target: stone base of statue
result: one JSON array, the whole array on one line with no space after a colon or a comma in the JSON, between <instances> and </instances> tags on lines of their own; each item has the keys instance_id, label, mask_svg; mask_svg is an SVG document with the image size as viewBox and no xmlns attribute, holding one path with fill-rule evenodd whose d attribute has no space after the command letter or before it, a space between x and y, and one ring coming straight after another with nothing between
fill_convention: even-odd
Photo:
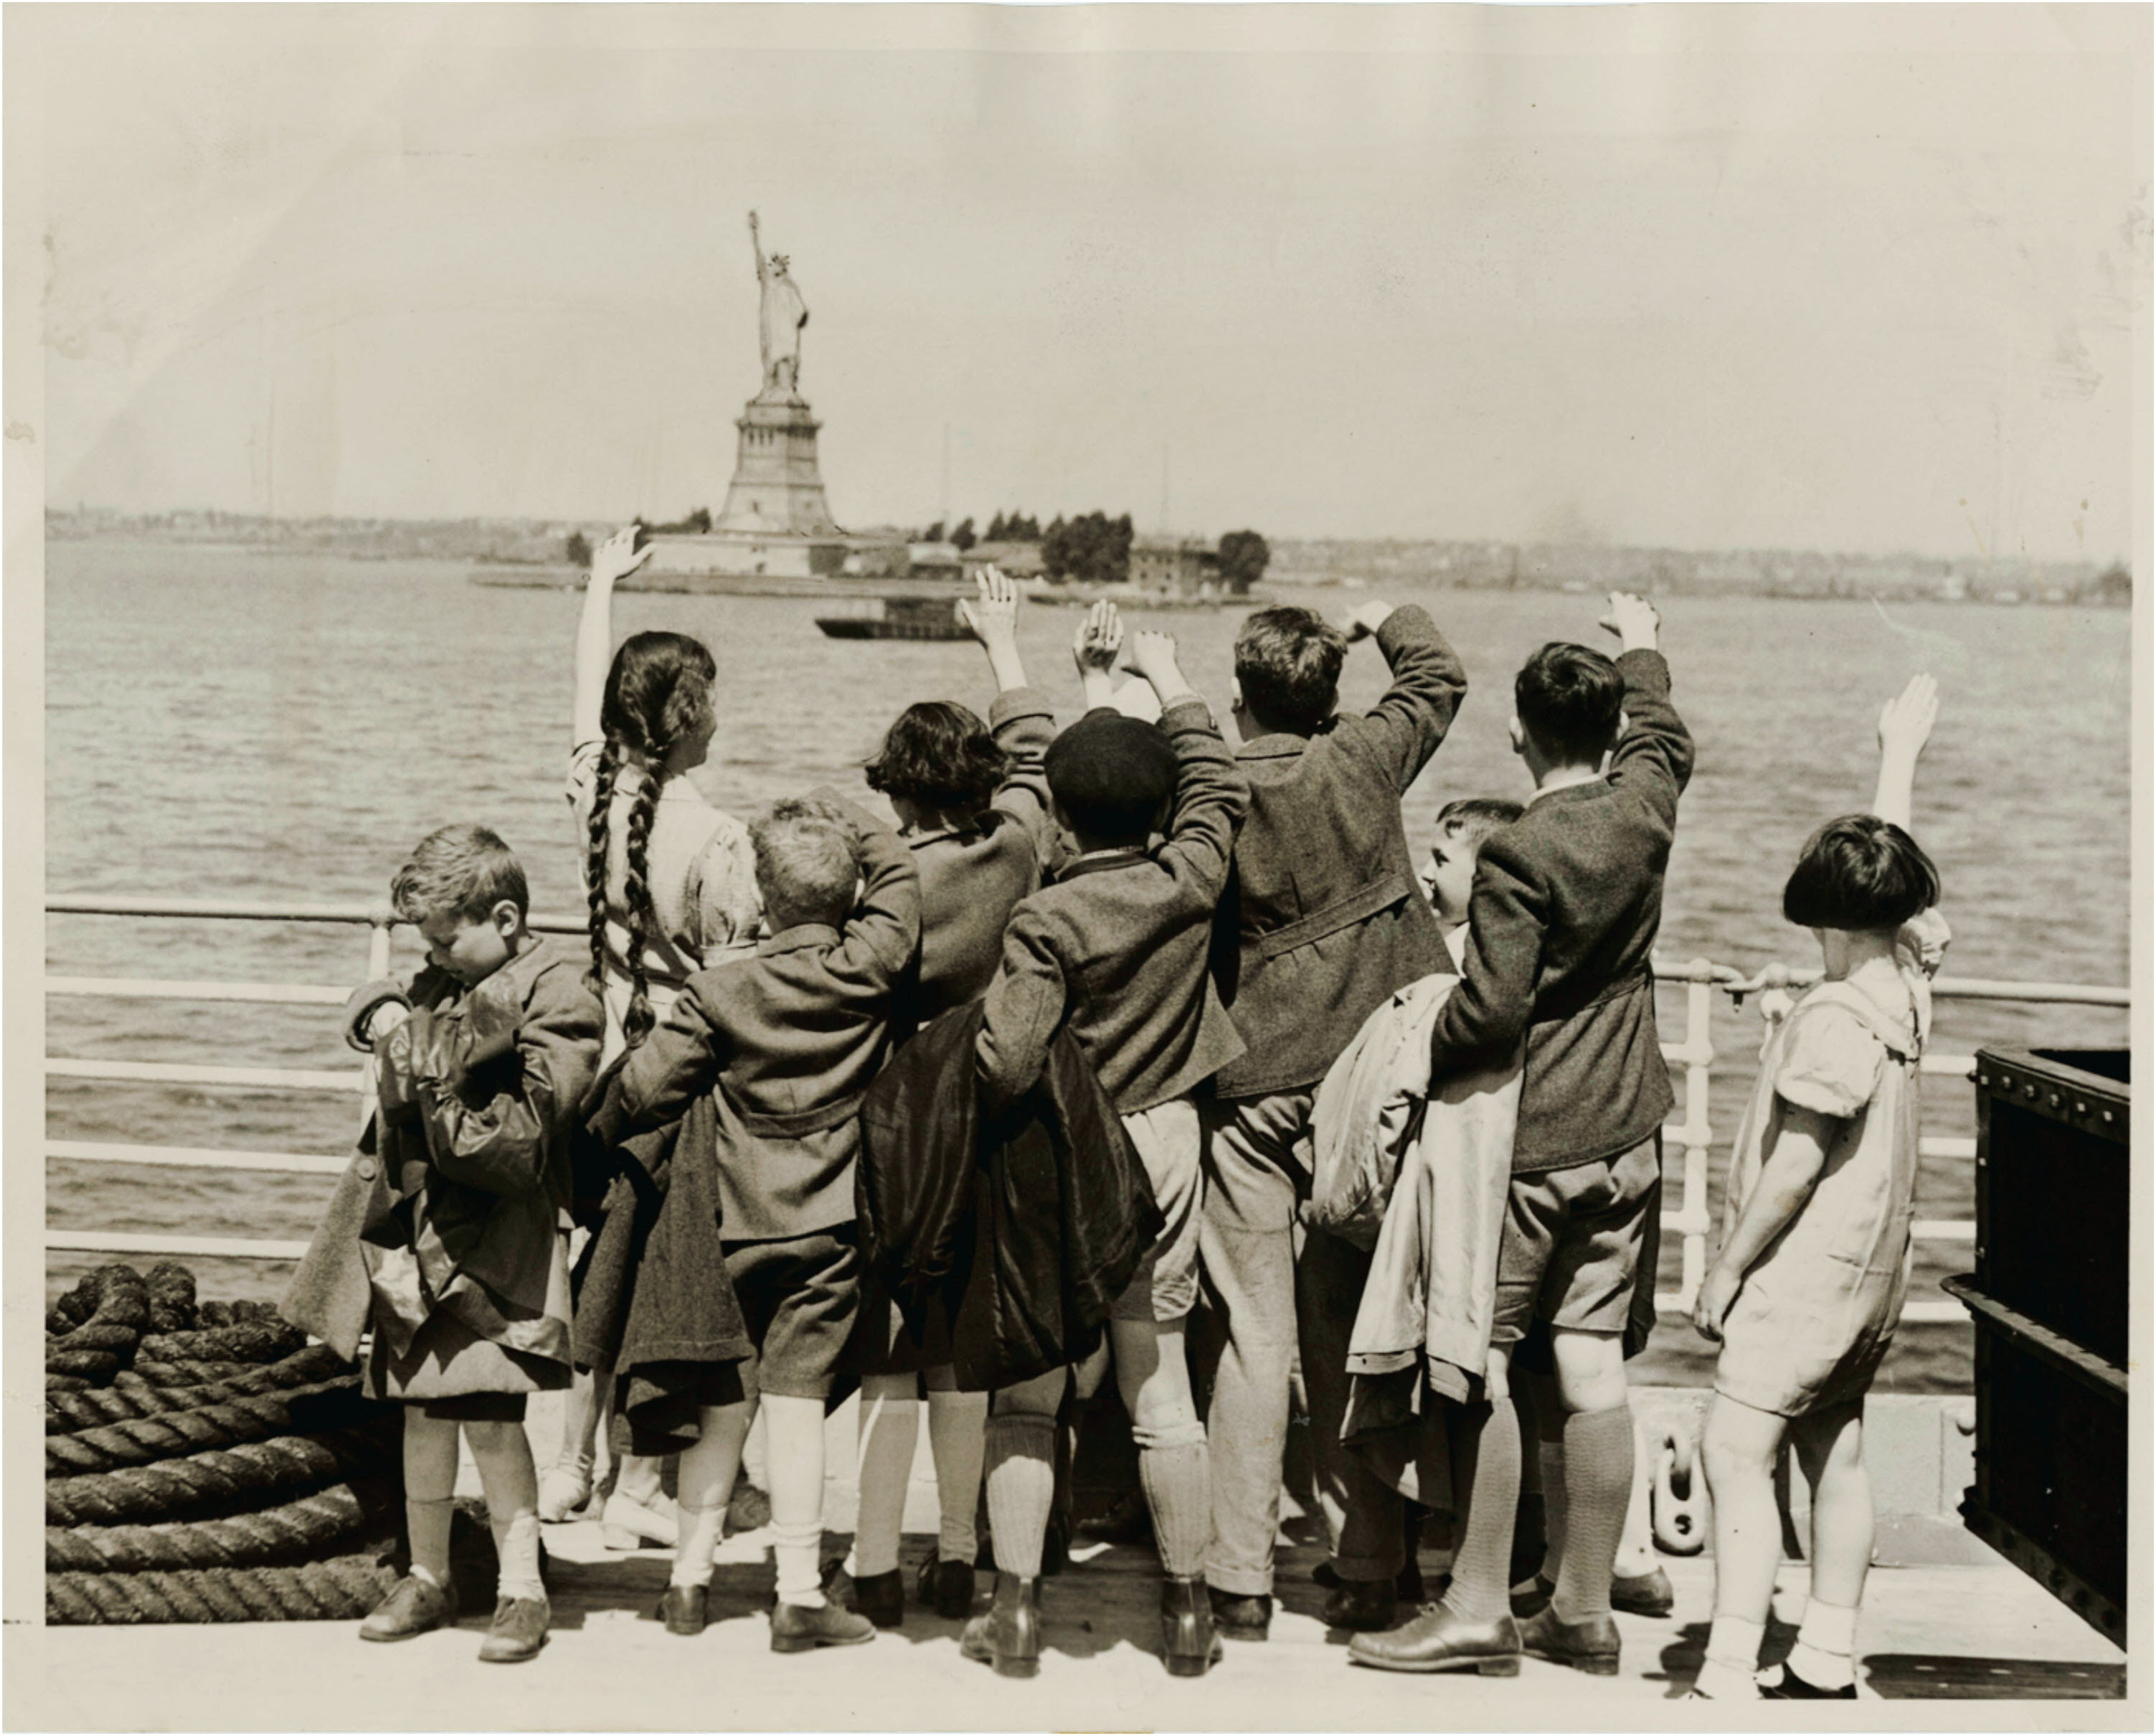
<instances>
[{"instance_id":1,"label":"stone base of statue","mask_svg":"<svg viewBox=\"0 0 2156 1736\"><path fill-rule=\"evenodd\" d=\"M662 573L701 573L781 578L836 577L855 545L833 519L818 465L818 423L801 394L779 381L768 383L737 419L737 464L721 510L708 534L654 537L649 570Z\"/></svg>"}]
</instances>

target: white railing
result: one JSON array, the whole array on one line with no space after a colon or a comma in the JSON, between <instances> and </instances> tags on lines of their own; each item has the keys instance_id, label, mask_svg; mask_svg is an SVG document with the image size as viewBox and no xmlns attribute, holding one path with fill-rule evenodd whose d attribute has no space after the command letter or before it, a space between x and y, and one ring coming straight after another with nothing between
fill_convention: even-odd
<instances>
[{"instance_id":1,"label":"white railing","mask_svg":"<svg viewBox=\"0 0 2156 1736\"><path fill-rule=\"evenodd\" d=\"M1681 1183L1676 1207L1665 1210L1662 1227L1682 1238L1681 1288L1656 1296L1661 1312L1688 1315L1704 1276L1708 1235L1708 1157L1716 1136L1709 1118L1709 1096L1716 1055L1712 1035L1713 996L1727 993L1737 1004L1768 990L1806 987L1820 974L1775 964L1751 977L1703 958L1682 963L1656 962L1659 981L1683 986L1686 1007L1683 1039L1663 1045L1664 1056L1684 1075L1683 1119L1666 1129L1666 1142L1681 1151ZM388 973L395 916L385 907L251 904L207 900L55 896L45 900L48 913L331 924L367 929L365 982ZM208 1086L234 1089L359 1093L364 1082L361 1069L316 1070L46 1057L47 1076ZM341 1006L350 991L345 987L201 980L47 976L48 995ZM79 1162L338 1174L347 1159L333 1156L47 1139L47 1156ZM56 1251L295 1259L305 1250L296 1242L48 1229L44 1245ZM2124 988L1942 977L1933 984L1934 998L2128 1008L2131 1001ZM1905 1304L1905 1322L1962 1323L1966 1311L1953 1301L1920 1299ZM1921 1240L1974 1242L1973 1222L1926 1219L1913 1226ZM1974 1138L1930 1137L1922 1142L1923 1156L1973 1161ZM1933 1053L1922 1061L1925 1073L1969 1079L1974 1056ZM539 932L582 935L585 917L539 915L530 922Z\"/></svg>"}]
</instances>

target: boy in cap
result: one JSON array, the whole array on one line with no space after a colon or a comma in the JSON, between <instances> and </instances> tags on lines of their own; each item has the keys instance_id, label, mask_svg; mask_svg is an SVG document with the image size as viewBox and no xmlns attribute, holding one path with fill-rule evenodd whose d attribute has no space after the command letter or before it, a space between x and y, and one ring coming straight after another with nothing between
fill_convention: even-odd
<instances>
[{"instance_id":1,"label":"boy in cap","mask_svg":"<svg viewBox=\"0 0 2156 1736\"><path fill-rule=\"evenodd\" d=\"M1174 1674L1203 1674L1215 1645L1202 1574L1212 1515L1205 1432L1191 1396L1183 1328L1196 1297L1201 1148L1196 1091L1243 1048L1208 973L1211 926L1248 793L1208 707L1181 674L1169 634L1136 633L1128 660L1163 703L1157 726L1114 710L1110 675L1122 634L1112 604L1099 604L1081 632L1076 650L1091 710L1049 747L1044 766L1057 823L1075 842L1076 857L1013 911L998 974L987 995L978 1068L988 1097L1008 1102L1039 1078L1050 1040L1066 1024L1086 1052L1145 1168L1167 1225L1111 1317L1117 1378L1140 1450L1140 1473L1166 1575L1162 1603L1166 1662ZM1055 1415L1065 1376L1063 1369L997 1394L987 1430L987 1490L998 1577L993 1609L967 1629L966 1652L1008 1674L1029 1675L1039 1646L1035 1584L1052 1497Z\"/></svg>"}]
</instances>

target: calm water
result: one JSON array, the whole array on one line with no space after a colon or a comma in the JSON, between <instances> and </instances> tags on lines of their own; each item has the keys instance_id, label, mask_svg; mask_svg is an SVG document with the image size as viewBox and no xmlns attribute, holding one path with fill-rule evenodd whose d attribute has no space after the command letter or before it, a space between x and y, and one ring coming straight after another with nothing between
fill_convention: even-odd
<instances>
[{"instance_id":1,"label":"calm water","mask_svg":"<svg viewBox=\"0 0 2156 1736\"><path fill-rule=\"evenodd\" d=\"M574 593L476 587L461 567L281 557L151 546L60 543L48 548L48 886L55 892L378 902L404 849L436 824L469 819L493 825L520 851L542 910L578 909L578 847L560 788L568 738ZM1671 868L1664 956L1815 965L1811 940L1779 921L1779 885L1810 827L1869 800L1878 704L1920 668L1940 678L1943 718L1919 778L1917 825L1945 877L1957 974L2121 984L2128 978L2131 624L2127 612L1679 598L1664 608L1676 698L1701 747ZM722 727L700 783L713 801L741 813L826 780L859 789L858 765L905 703L937 696L988 706L986 661L972 645L837 643L815 632L812 603L790 599L629 596L618 603L617 633L664 625L703 636L721 665ZM1452 735L1406 802L1410 837L1423 840L1440 802L1462 794L1525 794L1506 735L1512 672L1546 638L1597 639L1594 599L1570 595L1401 591L1430 608L1467 664L1473 687ZM49 923L48 968L57 973L351 983L364 970L364 939L350 929L59 917ZM350 1139L352 1107L341 1098L54 1081L48 1102L53 1138L332 1153ZM47 1046L55 1055L342 1067L335 1009L52 999ZM48 1215L55 1225L304 1237L328 1184L322 1179L131 1168L49 1163ZM1964 1053L1984 1042L2123 1044L2124 1014L1948 1004L1938 1044ZM1756 1014L1717 998L1717 1183L1759 1038ZM1193 681L1224 708L1236 611L1158 617L1179 635ZM1075 713L1070 611L1037 606L1021 622L1029 671ZM1893 1374L1904 1387L1965 1379L1966 1328L1912 1330ZM1968 1164L1932 1163L1922 1179L1922 1215L1969 1215ZM274 1294L283 1271L238 1262L204 1268L205 1294ZM1934 1081L1926 1112L1933 1132L1970 1131L1969 1088ZM1383 687L1382 660L1367 647L1352 655L1346 699L1364 704ZM1686 1366L1691 1333L1666 1324L1654 1356L1665 1374ZM1920 1254L1919 1287L1967 1265L1967 1247ZM1665 1036L1682 1036L1682 994L1664 990ZM1336 609L1359 598L1332 592L1311 599Z\"/></svg>"}]
</instances>

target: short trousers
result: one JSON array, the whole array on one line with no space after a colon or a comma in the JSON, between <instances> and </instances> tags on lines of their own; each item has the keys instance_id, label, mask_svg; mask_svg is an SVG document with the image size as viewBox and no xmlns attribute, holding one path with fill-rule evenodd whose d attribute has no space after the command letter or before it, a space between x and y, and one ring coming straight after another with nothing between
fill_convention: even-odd
<instances>
[{"instance_id":1,"label":"short trousers","mask_svg":"<svg viewBox=\"0 0 2156 1736\"><path fill-rule=\"evenodd\" d=\"M430 1419L462 1423L522 1423L526 1415L527 1394L521 1393L470 1393L426 1400L411 1401L411 1407Z\"/></svg>"},{"instance_id":2,"label":"short trousers","mask_svg":"<svg viewBox=\"0 0 2156 1736\"><path fill-rule=\"evenodd\" d=\"M1111 1319L1180 1322L1191 1313L1198 1296L1199 1239L1203 1196L1201 1128L1198 1107L1194 1099L1183 1097L1122 1117L1122 1124L1146 1172L1166 1225L1110 1312Z\"/></svg>"},{"instance_id":3,"label":"short trousers","mask_svg":"<svg viewBox=\"0 0 2156 1736\"><path fill-rule=\"evenodd\" d=\"M854 1328L860 1302L859 1257L855 1225L848 1223L797 1238L724 1243L726 1265L751 1338L757 1348L757 1381L759 1392L783 1396L826 1399Z\"/></svg>"},{"instance_id":4,"label":"short trousers","mask_svg":"<svg viewBox=\"0 0 2156 1736\"><path fill-rule=\"evenodd\" d=\"M951 1364L953 1356L948 1307L941 1296L932 1297L911 1320L865 1273L862 1279L860 1306L844 1366L863 1377L916 1373Z\"/></svg>"},{"instance_id":5,"label":"short trousers","mask_svg":"<svg viewBox=\"0 0 2156 1736\"><path fill-rule=\"evenodd\" d=\"M1517 1343L1537 1320L1558 1328L1621 1337L1628 1328L1650 1225L1658 1227L1661 1189L1661 1138L1659 1131L1648 1140L1612 1158L1561 1168L1515 1175L1511 1180L1498 1261L1497 1291L1491 1342L1499 1347Z\"/></svg>"}]
</instances>

